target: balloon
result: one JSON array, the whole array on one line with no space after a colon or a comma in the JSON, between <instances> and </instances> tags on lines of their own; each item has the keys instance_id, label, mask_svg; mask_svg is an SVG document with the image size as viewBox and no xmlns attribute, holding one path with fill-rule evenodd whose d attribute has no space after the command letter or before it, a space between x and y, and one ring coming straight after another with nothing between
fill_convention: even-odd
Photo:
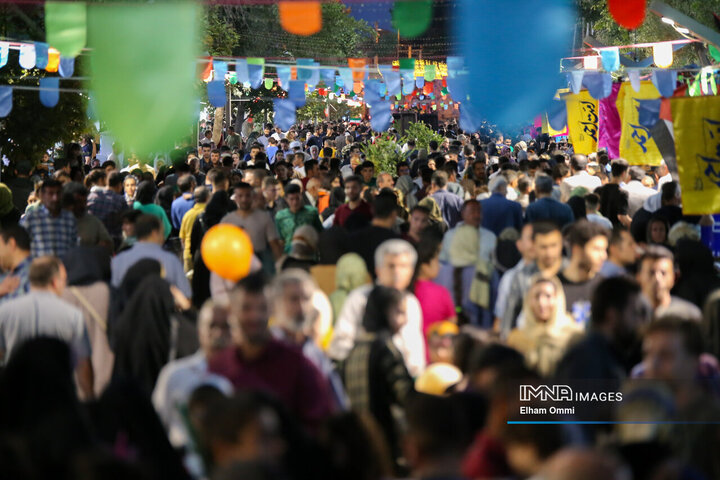
<instances>
[{"instance_id":1,"label":"balloon","mask_svg":"<svg viewBox=\"0 0 720 480\"><path fill-rule=\"evenodd\" d=\"M413 1L403 0L399 0L394 3L392 11L392 23L394 28L399 31L400 35L405 38L410 38L418 36L424 33L432 22L433 4L432 0L417 0Z\"/></svg>"},{"instance_id":2,"label":"balloon","mask_svg":"<svg viewBox=\"0 0 720 480\"><path fill-rule=\"evenodd\" d=\"M244 230L239 227L228 224L218 224L210 229L203 238L201 245L201 255L208 269L223 278L232 281L237 281L249 274L253 255L253 248L250 238Z\"/></svg>"},{"instance_id":3,"label":"balloon","mask_svg":"<svg viewBox=\"0 0 720 480\"><path fill-rule=\"evenodd\" d=\"M615 21L620 25L628 29L634 29L640 26L644 22L646 7L646 0L608 0L608 8Z\"/></svg>"},{"instance_id":4,"label":"balloon","mask_svg":"<svg viewBox=\"0 0 720 480\"><path fill-rule=\"evenodd\" d=\"M282 27L288 32L297 35L308 36L320 31L322 26L322 10L320 1L280 1L278 5L279 14Z\"/></svg>"},{"instance_id":5,"label":"balloon","mask_svg":"<svg viewBox=\"0 0 720 480\"><path fill-rule=\"evenodd\" d=\"M448 388L460 382L462 378L462 374L458 368L453 365L445 363L433 363L415 380L415 389L419 392L431 395L441 396L445 394Z\"/></svg>"}]
</instances>

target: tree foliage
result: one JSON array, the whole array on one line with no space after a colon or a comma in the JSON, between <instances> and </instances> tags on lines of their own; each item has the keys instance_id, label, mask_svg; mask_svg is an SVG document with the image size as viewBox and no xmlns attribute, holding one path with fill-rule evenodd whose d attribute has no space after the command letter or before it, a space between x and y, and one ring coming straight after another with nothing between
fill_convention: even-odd
<instances>
[{"instance_id":1,"label":"tree foliage","mask_svg":"<svg viewBox=\"0 0 720 480\"><path fill-rule=\"evenodd\" d=\"M400 142L402 144L406 143L409 139L414 139L416 142L416 148L421 149L427 149L430 141L435 140L439 144L443 142L443 136L442 136L433 130L423 122L411 122L405 130L405 134L402 138Z\"/></svg>"},{"instance_id":2,"label":"tree foliage","mask_svg":"<svg viewBox=\"0 0 720 480\"><path fill-rule=\"evenodd\" d=\"M364 154L366 159L370 161L374 164L376 173L389 173L394 175L396 172L397 164L404 159L399 150L398 144L393 139L377 138L374 143L369 143L362 146L361 149Z\"/></svg>"}]
</instances>

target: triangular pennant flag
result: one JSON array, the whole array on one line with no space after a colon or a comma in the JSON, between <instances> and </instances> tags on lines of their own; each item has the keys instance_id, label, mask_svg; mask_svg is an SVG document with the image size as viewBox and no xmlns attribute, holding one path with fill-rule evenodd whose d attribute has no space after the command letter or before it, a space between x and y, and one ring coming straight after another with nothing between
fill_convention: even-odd
<instances>
[{"instance_id":1,"label":"triangular pennant flag","mask_svg":"<svg viewBox=\"0 0 720 480\"><path fill-rule=\"evenodd\" d=\"M594 72L592 73L586 72L583 79L583 84L588 90L592 98L599 100L605 98L611 94L612 90L612 76L608 73L600 73Z\"/></svg>"},{"instance_id":2,"label":"triangular pennant flag","mask_svg":"<svg viewBox=\"0 0 720 480\"><path fill-rule=\"evenodd\" d=\"M214 73L213 80L224 80L226 75L228 71L228 65L226 61L213 60L213 67Z\"/></svg>"},{"instance_id":3,"label":"triangular pennant flag","mask_svg":"<svg viewBox=\"0 0 720 480\"><path fill-rule=\"evenodd\" d=\"M20 47L19 59L19 63L22 68L27 69L31 69L35 67L36 59L35 44L22 44Z\"/></svg>"},{"instance_id":4,"label":"triangular pennant flag","mask_svg":"<svg viewBox=\"0 0 720 480\"><path fill-rule=\"evenodd\" d=\"M197 67L196 71L199 79L203 81L210 81L212 72L212 59L211 55L206 57L202 57L200 61L197 63Z\"/></svg>"},{"instance_id":5,"label":"triangular pennant flag","mask_svg":"<svg viewBox=\"0 0 720 480\"><path fill-rule=\"evenodd\" d=\"M264 85L265 89L270 90L273 86L274 82L272 78L265 78L264 83Z\"/></svg>"},{"instance_id":6,"label":"triangular pennant flag","mask_svg":"<svg viewBox=\"0 0 720 480\"><path fill-rule=\"evenodd\" d=\"M320 80L320 75L319 62L314 62L313 60L312 66L311 73L310 78L306 82L309 88L314 89Z\"/></svg>"},{"instance_id":7,"label":"triangular pennant flag","mask_svg":"<svg viewBox=\"0 0 720 480\"><path fill-rule=\"evenodd\" d=\"M329 68L324 68L320 70L320 74L323 81L328 88L332 88L335 82L336 73L335 69Z\"/></svg>"},{"instance_id":8,"label":"triangular pennant flag","mask_svg":"<svg viewBox=\"0 0 720 480\"><path fill-rule=\"evenodd\" d=\"M289 83L288 95L288 99L292 101L297 109L305 105L305 82L301 80L291 80Z\"/></svg>"},{"instance_id":9,"label":"triangular pennant flag","mask_svg":"<svg viewBox=\"0 0 720 480\"><path fill-rule=\"evenodd\" d=\"M71 2L64 1L60 2L45 2L45 17L46 41L60 52L64 56L73 58L79 55L86 44L87 30L87 8L85 2Z\"/></svg>"},{"instance_id":10,"label":"triangular pennant flag","mask_svg":"<svg viewBox=\"0 0 720 480\"><path fill-rule=\"evenodd\" d=\"M72 77L74 72L74 68L75 58L71 57L65 57L61 55L60 58L59 66L58 70L61 77L66 78Z\"/></svg>"},{"instance_id":11,"label":"triangular pennant flag","mask_svg":"<svg viewBox=\"0 0 720 480\"><path fill-rule=\"evenodd\" d=\"M12 95L13 91L11 86L0 86L0 118L4 118L11 112L12 108Z\"/></svg>"},{"instance_id":12,"label":"triangular pennant flag","mask_svg":"<svg viewBox=\"0 0 720 480\"><path fill-rule=\"evenodd\" d=\"M565 102L561 100L554 100L551 105L548 109L547 116L549 125L551 126L553 130L560 131L564 130L564 129L567 124L567 110Z\"/></svg>"},{"instance_id":13,"label":"triangular pennant flag","mask_svg":"<svg viewBox=\"0 0 720 480\"><path fill-rule=\"evenodd\" d=\"M291 68L288 66L280 66L276 67L277 74L279 83L281 88L287 91L289 87L289 85L291 74Z\"/></svg>"},{"instance_id":14,"label":"triangular pennant flag","mask_svg":"<svg viewBox=\"0 0 720 480\"><path fill-rule=\"evenodd\" d=\"M620 65L620 61L619 50L616 46L612 48L609 48L600 50L600 52L603 68L604 69L609 72L613 72L619 69Z\"/></svg>"},{"instance_id":15,"label":"triangular pennant flag","mask_svg":"<svg viewBox=\"0 0 720 480\"><path fill-rule=\"evenodd\" d=\"M366 67L366 59L362 58L348 58L348 65L352 72L353 82L359 82L364 80L367 72Z\"/></svg>"},{"instance_id":16,"label":"triangular pennant flag","mask_svg":"<svg viewBox=\"0 0 720 480\"><path fill-rule=\"evenodd\" d=\"M48 62L48 54L49 46L47 43L39 42L35 42L36 62L36 68L43 69L47 68Z\"/></svg>"},{"instance_id":17,"label":"triangular pennant flag","mask_svg":"<svg viewBox=\"0 0 720 480\"><path fill-rule=\"evenodd\" d=\"M224 80L214 80L207 83L207 90L208 98L212 106L219 108L225 106L226 100L225 84Z\"/></svg>"},{"instance_id":18,"label":"triangular pennant flag","mask_svg":"<svg viewBox=\"0 0 720 480\"><path fill-rule=\"evenodd\" d=\"M677 71L661 70L654 70L652 73L652 82L663 97L668 98L672 97L677 83Z\"/></svg>"},{"instance_id":19,"label":"triangular pennant flag","mask_svg":"<svg viewBox=\"0 0 720 480\"><path fill-rule=\"evenodd\" d=\"M264 71L264 66L255 64L248 64L248 69L249 81L251 88L255 89L259 88L262 83L263 79Z\"/></svg>"},{"instance_id":20,"label":"triangular pennant flag","mask_svg":"<svg viewBox=\"0 0 720 480\"><path fill-rule=\"evenodd\" d=\"M0 68L1 68L7 64L9 53L9 43L7 42L0 42Z\"/></svg>"},{"instance_id":21,"label":"triangular pennant flag","mask_svg":"<svg viewBox=\"0 0 720 480\"><path fill-rule=\"evenodd\" d=\"M627 71L630 82L632 87L635 92L639 92L641 87L640 76L640 71L636 69L628 69Z\"/></svg>"},{"instance_id":22,"label":"triangular pennant flag","mask_svg":"<svg viewBox=\"0 0 720 480\"><path fill-rule=\"evenodd\" d=\"M433 0L396 0L392 10L392 24L402 37L409 38L415 37L422 34L426 31L432 20L433 4Z\"/></svg>"},{"instance_id":23,"label":"triangular pennant flag","mask_svg":"<svg viewBox=\"0 0 720 480\"><path fill-rule=\"evenodd\" d=\"M338 70L340 76L342 80L342 86L345 92L345 93L349 93L352 89L353 83L353 74L352 70L348 67L339 67Z\"/></svg>"},{"instance_id":24,"label":"triangular pennant flag","mask_svg":"<svg viewBox=\"0 0 720 480\"><path fill-rule=\"evenodd\" d=\"M574 94L578 94L582 88L582 81L584 76L585 70L575 70L571 71L569 77L571 89Z\"/></svg>"},{"instance_id":25,"label":"triangular pennant flag","mask_svg":"<svg viewBox=\"0 0 720 480\"><path fill-rule=\"evenodd\" d=\"M659 119L660 110L662 99L636 99L638 112L638 123L649 130L653 128Z\"/></svg>"},{"instance_id":26,"label":"triangular pennant flag","mask_svg":"<svg viewBox=\"0 0 720 480\"><path fill-rule=\"evenodd\" d=\"M384 80L387 87L387 92L390 96L399 94L401 90L400 76L399 72L393 70L391 66L387 65L381 65L379 68Z\"/></svg>"},{"instance_id":27,"label":"triangular pennant flag","mask_svg":"<svg viewBox=\"0 0 720 480\"><path fill-rule=\"evenodd\" d=\"M391 102L387 101L378 100L372 107L370 110L371 118L371 126L374 131L380 132L388 130L392 122Z\"/></svg>"},{"instance_id":28,"label":"triangular pennant flag","mask_svg":"<svg viewBox=\"0 0 720 480\"><path fill-rule=\"evenodd\" d=\"M45 66L46 71L53 73L58 71L59 67L60 58L60 54L58 50L54 48L50 47L48 53L48 60L46 68Z\"/></svg>"},{"instance_id":29,"label":"triangular pennant flag","mask_svg":"<svg viewBox=\"0 0 720 480\"><path fill-rule=\"evenodd\" d=\"M436 78L436 66L433 64L426 64L424 68L424 75L425 81L430 82L434 81Z\"/></svg>"},{"instance_id":30,"label":"triangular pennant flag","mask_svg":"<svg viewBox=\"0 0 720 480\"><path fill-rule=\"evenodd\" d=\"M248 63L246 59L240 59L236 61L235 69L238 83L244 84L249 82L249 72Z\"/></svg>"},{"instance_id":31,"label":"triangular pennant flag","mask_svg":"<svg viewBox=\"0 0 720 480\"><path fill-rule=\"evenodd\" d=\"M45 107L52 108L56 106L59 100L59 77L45 77L40 79L39 84L40 88L39 95L40 101Z\"/></svg>"},{"instance_id":32,"label":"triangular pennant flag","mask_svg":"<svg viewBox=\"0 0 720 480\"><path fill-rule=\"evenodd\" d=\"M424 87L425 81L424 77L417 77L415 80L415 86L420 89Z\"/></svg>"},{"instance_id":33,"label":"triangular pennant flag","mask_svg":"<svg viewBox=\"0 0 720 480\"><path fill-rule=\"evenodd\" d=\"M309 68L302 68L304 67L313 65L313 59L309 58L298 58L296 63L298 67L297 70L297 80L301 80L307 83L310 78L312 74L312 70Z\"/></svg>"},{"instance_id":34,"label":"triangular pennant flag","mask_svg":"<svg viewBox=\"0 0 720 480\"><path fill-rule=\"evenodd\" d=\"M299 1L279 1L278 8L281 26L288 32L297 35L309 36L320 31L322 26L322 10L320 1L310 1L303 0Z\"/></svg>"},{"instance_id":35,"label":"triangular pennant flag","mask_svg":"<svg viewBox=\"0 0 720 480\"><path fill-rule=\"evenodd\" d=\"M276 99L273 100L274 108L274 123L283 130L288 130L295 124L296 118L296 109L295 104L292 100L286 99Z\"/></svg>"}]
</instances>

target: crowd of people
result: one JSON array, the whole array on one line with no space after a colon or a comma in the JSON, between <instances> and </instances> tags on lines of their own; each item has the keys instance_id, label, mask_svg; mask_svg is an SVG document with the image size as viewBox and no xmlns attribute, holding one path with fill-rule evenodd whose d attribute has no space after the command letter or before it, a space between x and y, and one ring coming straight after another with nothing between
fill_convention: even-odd
<instances>
[{"instance_id":1,"label":"crowd of people","mask_svg":"<svg viewBox=\"0 0 720 480\"><path fill-rule=\"evenodd\" d=\"M720 281L711 251L700 241L700 229L713 218L683 215L678 177L665 166L636 166L602 151L586 156L544 134L510 137L486 127L466 133L453 123L439 127L439 141L400 140L399 132L373 133L368 123L326 122L283 130L270 124L239 134L231 127L218 138L205 131L196 145L171 151L168 163L156 170L145 163L122 162L119 148L100 165L92 139L69 145L52 160L55 171L21 162L6 167L0 189L0 469L4 478L115 479L490 479L499 478L588 479L720 479L720 458L712 450L720 434ZM624 392L624 401L613 408L597 408L592 419L566 414L555 424L510 424L519 409L518 385L568 384L578 380ZM202 257L203 236L219 223L242 227L254 247L250 274L235 284L209 270ZM394 139L403 159L390 171L381 171L361 152L378 137Z\"/></svg>"}]
</instances>

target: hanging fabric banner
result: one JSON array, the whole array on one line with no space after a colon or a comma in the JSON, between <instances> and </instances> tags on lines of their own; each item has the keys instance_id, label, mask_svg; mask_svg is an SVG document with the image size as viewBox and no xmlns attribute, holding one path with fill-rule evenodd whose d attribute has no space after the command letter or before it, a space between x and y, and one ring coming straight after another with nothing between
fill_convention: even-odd
<instances>
[{"instance_id":1,"label":"hanging fabric banner","mask_svg":"<svg viewBox=\"0 0 720 480\"><path fill-rule=\"evenodd\" d=\"M320 75L319 62L313 61L311 66L316 67L311 69L311 73L310 77L306 82L308 85L309 89L314 89L320 81Z\"/></svg>"},{"instance_id":2,"label":"hanging fabric banner","mask_svg":"<svg viewBox=\"0 0 720 480\"><path fill-rule=\"evenodd\" d=\"M352 70L348 67L339 67L338 70L340 76L342 80L342 85L341 85L343 89L346 94L352 91L353 85L353 74Z\"/></svg>"},{"instance_id":3,"label":"hanging fabric banner","mask_svg":"<svg viewBox=\"0 0 720 480\"><path fill-rule=\"evenodd\" d=\"M665 70L654 70L652 73L652 82L662 96L666 98L672 97L677 83L677 71Z\"/></svg>"},{"instance_id":4,"label":"hanging fabric banner","mask_svg":"<svg viewBox=\"0 0 720 480\"><path fill-rule=\"evenodd\" d=\"M291 80L289 83L288 95L288 99L293 101L296 107L299 108L305 105L305 82L301 80Z\"/></svg>"},{"instance_id":5,"label":"hanging fabric banner","mask_svg":"<svg viewBox=\"0 0 720 480\"><path fill-rule=\"evenodd\" d=\"M72 77L74 72L74 68L75 58L71 57L65 57L61 55L60 57L59 66L58 70L61 77L66 78Z\"/></svg>"},{"instance_id":6,"label":"hanging fabric banner","mask_svg":"<svg viewBox=\"0 0 720 480\"><path fill-rule=\"evenodd\" d=\"M308 36L316 33L320 31L322 26L322 10L320 1L279 1L278 8L281 26L288 32L297 35Z\"/></svg>"},{"instance_id":7,"label":"hanging fabric banner","mask_svg":"<svg viewBox=\"0 0 720 480\"><path fill-rule=\"evenodd\" d=\"M45 107L52 108L56 106L59 100L59 77L44 77L39 80L40 91L39 94L40 101Z\"/></svg>"},{"instance_id":8,"label":"hanging fabric banner","mask_svg":"<svg viewBox=\"0 0 720 480\"><path fill-rule=\"evenodd\" d=\"M214 75L213 80L224 80L228 72L228 65L226 61L213 60L213 65Z\"/></svg>"},{"instance_id":9,"label":"hanging fabric banner","mask_svg":"<svg viewBox=\"0 0 720 480\"><path fill-rule=\"evenodd\" d=\"M207 83L207 90L208 98L212 106L219 108L225 106L226 101L225 80L214 80Z\"/></svg>"},{"instance_id":10,"label":"hanging fabric banner","mask_svg":"<svg viewBox=\"0 0 720 480\"><path fill-rule=\"evenodd\" d=\"M59 69L60 58L60 54L58 50L54 48L50 47L48 53L48 60L46 68L45 66L46 71L54 73L58 71Z\"/></svg>"},{"instance_id":11,"label":"hanging fabric banner","mask_svg":"<svg viewBox=\"0 0 720 480\"><path fill-rule=\"evenodd\" d=\"M617 47L600 50L600 54L602 62L603 69L609 72L613 72L619 69L620 65L620 59L619 50Z\"/></svg>"},{"instance_id":12,"label":"hanging fabric banner","mask_svg":"<svg viewBox=\"0 0 720 480\"><path fill-rule=\"evenodd\" d=\"M348 65L352 70L352 76L354 82L362 82L365 78L367 73L366 64L366 59L362 58L348 58Z\"/></svg>"},{"instance_id":13,"label":"hanging fabric banner","mask_svg":"<svg viewBox=\"0 0 720 480\"><path fill-rule=\"evenodd\" d=\"M591 96L588 91L582 91L578 94L569 94L564 97L567 108L567 120L570 137L575 153L587 155L597 151L599 114L598 111L598 101ZM553 128L557 127L553 124Z\"/></svg>"},{"instance_id":14,"label":"hanging fabric banner","mask_svg":"<svg viewBox=\"0 0 720 480\"><path fill-rule=\"evenodd\" d=\"M648 129L642 126L639 121L639 100L648 99L657 99L660 95L651 82L643 81L639 92L635 92L629 83L623 83L620 89L616 103L619 115L622 121L622 130L620 144L619 155L633 165L659 165L662 157Z\"/></svg>"},{"instance_id":15,"label":"hanging fabric banner","mask_svg":"<svg viewBox=\"0 0 720 480\"><path fill-rule=\"evenodd\" d=\"M0 68L1 68L7 64L9 52L9 43L7 42L0 42Z\"/></svg>"},{"instance_id":16,"label":"hanging fabric banner","mask_svg":"<svg viewBox=\"0 0 720 480\"><path fill-rule=\"evenodd\" d=\"M236 62L235 69L238 83L243 84L250 82L249 75L249 71L248 64L246 59L240 59Z\"/></svg>"},{"instance_id":17,"label":"hanging fabric banner","mask_svg":"<svg viewBox=\"0 0 720 480\"><path fill-rule=\"evenodd\" d=\"M264 58L259 58L247 58L248 74L251 88L255 89L259 88L263 81L264 75Z\"/></svg>"},{"instance_id":18,"label":"hanging fabric banner","mask_svg":"<svg viewBox=\"0 0 720 480\"><path fill-rule=\"evenodd\" d=\"M279 83L281 88L287 91L289 87L289 85L291 74L291 67L287 66L280 66L276 67L277 74Z\"/></svg>"},{"instance_id":19,"label":"hanging fabric banner","mask_svg":"<svg viewBox=\"0 0 720 480\"><path fill-rule=\"evenodd\" d=\"M608 97L612 90L612 76L607 73L589 72L584 75L583 84L588 90L593 99L599 100Z\"/></svg>"},{"instance_id":20,"label":"hanging fabric banner","mask_svg":"<svg viewBox=\"0 0 720 480\"><path fill-rule=\"evenodd\" d=\"M313 59L309 58L298 58L296 62L297 66L297 80L302 80L307 83L310 78L312 74L312 70L309 68L302 68L313 65Z\"/></svg>"},{"instance_id":21,"label":"hanging fabric banner","mask_svg":"<svg viewBox=\"0 0 720 480\"><path fill-rule=\"evenodd\" d=\"M35 42L36 62L36 68L43 69L47 68L48 62L49 46L47 43L39 42Z\"/></svg>"},{"instance_id":22,"label":"hanging fabric banner","mask_svg":"<svg viewBox=\"0 0 720 480\"><path fill-rule=\"evenodd\" d=\"M399 69L401 77L403 82L402 93L405 95L411 94L415 88L414 70L415 64L415 60L410 58L401 58L399 61Z\"/></svg>"},{"instance_id":23,"label":"hanging fabric banner","mask_svg":"<svg viewBox=\"0 0 720 480\"><path fill-rule=\"evenodd\" d=\"M387 87L387 92L390 96L399 94L401 90L400 76L399 72L393 70L391 66L387 65L381 65L379 68L384 80Z\"/></svg>"},{"instance_id":24,"label":"hanging fabric banner","mask_svg":"<svg viewBox=\"0 0 720 480\"><path fill-rule=\"evenodd\" d=\"M19 59L19 63L22 68L27 69L31 69L35 67L36 59L35 44L22 44L20 47Z\"/></svg>"},{"instance_id":25,"label":"hanging fabric banner","mask_svg":"<svg viewBox=\"0 0 720 480\"><path fill-rule=\"evenodd\" d=\"M296 110L295 103L289 99L279 99L277 98L273 100L274 108L274 120L275 124L285 131L291 128L296 123Z\"/></svg>"},{"instance_id":26,"label":"hanging fabric banner","mask_svg":"<svg viewBox=\"0 0 720 480\"><path fill-rule=\"evenodd\" d=\"M606 148L610 159L614 159L619 157L619 146L622 129L622 123L618 111L616 103L621 84L613 84L611 95L599 101L599 125L598 148Z\"/></svg>"},{"instance_id":27,"label":"hanging fabric banner","mask_svg":"<svg viewBox=\"0 0 720 480\"><path fill-rule=\"evenodd\" d=\"M638 120L639 124L651 132L659 120L660 109L662 100L660 99L653 99L643 100L637 100L638 104Z\"/></svg>"},{"instance_id":28,"label":"hanging fabric banner","mask_svg":"<svg viewBox=\"0 0 720 480\"><path fill-rule=\"evenodd\" d=\"M671 104L678 170L682 195L683 213L692 215L713 214L720 212L720 97L676 97L669 100Z\"/></svg>"},{"instance_id":29,"label":"hanging fabric banner","mask_svg":"<svg viewBox=\"0 0 720 480\"><path fill-rule=\"evenodd\" d=\"M324 68L320 70L320 76L322 80L327 88L332 88L334 84L335 80L336 70L333 68Z\"/></svg>"},{"instance_id":30,"label":"hanging fabric banner","mask_svg":"<svg viewBox=\"0 0 720 480\"><path fill-rule=\"evenodd\" d=\"M11 112L12 108L12 96L13 92L11 86L0 86L0 118L4 118Z\"/></svg>"},{"instance_id":31,"label":"hanging fabric banner","mask_svg":"<svg viewBox=\"0 0 720 480\"><path fill-rule=\"evenodd\" d=\"M74 58L78 56L86 45L87 33L87 8L85 2L45 2L45 17L46 39L47 43L60 51L61 55Z\"/></svg>"},{"instance_id":32,"label":"hanging fabric banner","mask_svg":"<svg viewBox=\"0 0 720 480\"><path fill-rule=\"evenodd\" d=\"M424 77L417 77L415 80L415 84L416 88L422 89L423 88L425 84L425 80Z\"/></svg>"},{"instance_id":33,"label":"hanging fabric banner","mask_svg":"<svg viewBox=\"0 0 720 480\"><path fill-rule=\"evenodd\" d=\"M371 126L374 131L382 132L388 130L392 122L391 102L379 100L374 104L370 110L371 116Z\"/></svg>"}]
</instances>

